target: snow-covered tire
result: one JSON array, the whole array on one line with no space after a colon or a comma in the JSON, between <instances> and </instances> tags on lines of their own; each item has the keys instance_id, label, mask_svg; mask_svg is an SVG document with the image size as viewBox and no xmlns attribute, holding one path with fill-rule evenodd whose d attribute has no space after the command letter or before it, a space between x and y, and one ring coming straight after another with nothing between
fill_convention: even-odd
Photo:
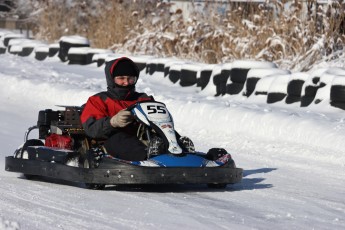
<instances>
[{"instance_id":1,"label":"snow-covered tire","mask_svg":"<svg viewBox=\"0 0 345 230\"><path fill-rule=\"evenodd\" d=\"M287 95L286 99L285 100L286 104L290 104L294 103L299 102L301 101L301 97L292 95Z\"/></svg>"},{"instance_id":2,"label":"snow-covered tire","mask_svg":"<svg viewBox=\"0 0 345 230\"><path fill-rule=\"evenodd\" d=\"M58 53L59 49L58 47L49 47L48 57L49 55L49 57L53 57Z\"/></svg>"},{"instance_id":3,"label":"snow-covered tire","mask_svg":"<svg viewBox=\"0 0 345 230\"><path fill-rule=\"evenodd\" d=\"M235 95L240 93L242 90L244 86L244 84L235 82L234 82L230 84L227 84L226 87L226 93L231 95Z\"/></svg>"},{"instance_id":4,"label":"snow-covered tire","mask_svg":"<svg viewBox=\"0 0 345 230\"><path fill-rule=\"evenodd\" d=\"M170 67L171 66L165 66L164 69L164 77L167 77L169 75Z\"/></svg>"},{"instance_id":5,"label":"snow-covered tire","mask_svg":"<svg viewBox=\"0 0 345 230\"><path fill-rule=\"evenodd\" d=\"M286 103L289 104L290 104L301 101L301 97L302 89L304 82L303 80L293 80L289 82L287 88L287 96L285 100Z\"/></svg>"},{"instance_id":6,"label":"snow-covered tire","mask_svg":"<svg viewBox=\"0 0 345 230\"><path fill-rule=\"evenodd\" d=\"M176 70L170 70L169 73L169 78L171 82L175 83L180 80L181 74L181 72Z\"/></svg>"},{"instance_id":7,"label":"snow-covered tire","mask_svg":"<svg viewBox=\"0 0 345 230\"><path fill-rule=\"evenodd\" d=\"M48 54L48 52L42 52L44 51L40 52L42 51L38 52L35 52L35 59L41 61L45 60L47 58Z\"/></svg>"},{"instance_id":8,"label":"snow-covered tire","mask_svg":"<svg viewBox=\"0 0 345 230\"><path fill-rule=\"evenodd\" d=\"M286 94L282 93L268 93L267 98L267 103L270 104L278 102L283 100L286 96Z\"/></svg>"},{"instance_id":9,"label":"snow-covered tire","mask_svg":"<svg viewBox=\"0 0 345 230\"><path fill-rule=\"evenodd\" d=\"M330 94L330 100L333 102L345 102L345 85L333 85L332 87L331 85Z\"/></svg>"},{"instance_id":10,"label":"snow-covered tire","mask_svg":"<svg viewBox=\"0 0 345 230\"><path fill-rule=\"evenodd\" d=\"M23 56L24 57L28 56L33 52L34 48L32 47L23 47L22 52L19 53L19 56Z\"/></svg>"},{"instance_id":11,"label":"snow-covered tire","mask_svg":"<svg viewBox=\"0 0 345 230\"><path fill-rule=\"evenodd\" d=\"M247 78L247 74L250 69L240 68L232 68L230 72L230 78L232 82L240 83L244 84Z\"/></svg>"},{"instance_id":12,"label":"snow-covered tire","mask_svg":"<svg viewBox=\"0 0 345 230\"><path fill-rule=\"evenodd\" d=\"M150 75L152 75L156 72L157 68L157 64L155 63L149 63L147 66L146 72Z\"/></svg>"},{"instance_id":13,"label":"snow-covered tire","mask_svg":"<svg viewBox=\"0 0 345 230\"><path fill-rule=\"evenodd\" d=\"M146 63L139 62L135 62L135 63L137 66L140 72L146 68Z\"/></svg>"},{"instance_id":14,"label":"snow-covered tire","mask_svg":"<svg viewBox=\"0 0 345 230\"><path fill-rule=\"evenodd\" d=\"M68 64L73 64L82 65L91 64L89 63L88 62L88 58L86 53L69 53L68 56L68 60L69 60Z\"/></svg>"},{"instance_id":15,"label":"snow-covered tire","mask_svg":"<svg viewBox=\"0 0 345 230\"><path fill-rule=\"evenodd\" d=\"M227 81L229 77L229 75L227 71L226 70L222 70L220 74L214 75L213 80L214 85L216 85L216 96L223 95L227 94L226 93L226 87Z\"/></svg>"},{"instance_id":16,"label":"snow-covered tire","mask_svg":"<svg viewBox=\"0 0 345 230\"><path fill-rule=\"evenodd\" d=\"M204 89L208 84L210 80L212 72L212 70L204 70L200 72L200 76L197 80L197 86L200 87L202 88L200 89Z\"/></svg>"},{"instance_id":17,"label":"snow-covered tire","mask_svg":"<svg viewBox=\"0 0 345 230\"><path fill-rule=\"evenodd\" d=\"M249 97L255 90L256 85L260 78L256 78L252 77L254 78L248 78L245 85L246 88L243 96Z\"/></svg>"},{"instance_id":18,"label":"snow-covered tire","mask_svg":"<svg viewBox=\"0 0 345 230\"><path fill-rule=\"evenodd\" d=\"M301 93L302 87L304 83L304 81L302 80L293 80L289 82L287 87L287 91L288 95L299 96L301 96Z\"/></svg>"},{"instance_id":19,"label":"snow-covered tire","mask_svg":"<svg viewBox=\"0 0 345 230\"><path fill-rule=\"evenodd\" d=\"M316 95L317 91L319 87L310 85L308 86L307 87L306 85L304 94L301 98L301 107L306 107L310 105L313 101Z\"/></svg>"},{"instance_id":20,"label":"snow-covered tire","mask_svg":"<svg viewBox=\"0 0 345 230\"><path fill-rule=\"evenodd\" d=\"M344 110L345 110L345 102L338 102L332 101L330 102L331 106Z\"/></svg>"},{"instance_id":21,"label":"snow-covered tire","mask_svg":"<svg viewBox=\"0 0 345 230\"><path fill-rule=\"evenodd\" d=\"M179 82L182 87L195 85L197 82L197 72L189 70L183 69L181 71L180 82Z\"/></svg>"}]
</instances>

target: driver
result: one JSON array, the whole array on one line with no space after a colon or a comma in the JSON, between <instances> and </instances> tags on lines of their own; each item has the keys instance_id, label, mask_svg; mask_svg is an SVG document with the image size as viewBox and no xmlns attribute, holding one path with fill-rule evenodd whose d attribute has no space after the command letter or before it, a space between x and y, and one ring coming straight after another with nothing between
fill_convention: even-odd
<instances>
[{"instance_id":1,"label":"driver","mask_svg":"<svg viewBox=\"0 0 345 230\"><path fill-rule=\"evenodd\" d=\"M81 115L81 121L84 129L87 135L95 139L105 139L104 146L108 154L121 159L132 161L140 161L147 159L147 147L137 138L136 134L139 124L135 122L131 112L125 109L139 101L146 101L153 100L153 97L146 94L136 92L135 85L139 77L139 70L135 63L130 59L126 57L122 57L117 59L107 62L105 66L105 73L107 85L107 91L101 92L89 97Z\"/></svg>"}]
</instances>

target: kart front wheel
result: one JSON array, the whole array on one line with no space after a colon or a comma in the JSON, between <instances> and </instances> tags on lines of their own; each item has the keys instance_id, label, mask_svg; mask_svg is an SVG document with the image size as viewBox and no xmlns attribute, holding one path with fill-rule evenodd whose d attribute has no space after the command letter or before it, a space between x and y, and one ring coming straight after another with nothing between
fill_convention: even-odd
<instances>
[{"instance_id":1,"label":"kart front wheel","mask_svg":"<svg viewBox=\"0 0 345 230\"><path fill-rule=\"evenodd\" d=\"M95 168L94 165L93 159L89 159L92 157L87 157L81 156L79 159L79 167L86 168ZM103 190L105 188L105 184L104 184L86 183L84 184L87 189L98 190Z\"/></svg>"},{"instance_id":2,"label":"kart front wheel","mask_svg":"<svg viewBox=\"0 0 345 230\"><path fill-rule=\"evenodd\" d=\"M211 183L207 184L208 189L209 188L216 189L225 189L227 186L227 184L223 183Z\"/></svg>"}]
</instances>

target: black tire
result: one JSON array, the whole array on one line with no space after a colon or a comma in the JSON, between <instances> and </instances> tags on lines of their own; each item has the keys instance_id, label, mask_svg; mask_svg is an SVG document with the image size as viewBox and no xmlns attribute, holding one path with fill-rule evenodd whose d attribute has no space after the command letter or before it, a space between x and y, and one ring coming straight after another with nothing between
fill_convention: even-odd
<instances>
[{"instance_id":1,"label":"black tire","mask_svg":"<svg viewBox=\"0 0 345 230\"><path fill-rule=\"evenodd\" d=\"M197 79L197 86L200 87L202 88L200 89L204 89L208 84L209 83L212 72L212 70L204 70L200 72L200 78Z\"/></svg>"},{"instance_id":2,"label":"black tire","mask_svg":"<svg viewBox=\"0 0 345 230\"><path fill-rule=\"evenodd\" d=\"M181 75L181 71L173 70L169 70L169 78L171 82L175 83L180 80Z\"/></svg>"},{"instance_id":3,"label":"black tire","mask_svg":"<svg viewBox=\"0 0 345 230\"><path fill-rule=\"evenodd\" d=\"M232 82L234 83L228 84L226 86L226 93L231 95L235 95L240 93L242 90L244 86L244 84L240 83Z\"/></svg>"},{"instance_id":4,"label":"black tire","mask_svg":"<svg viewBox=\"0 0 345 230\"><path fill-rule=\"evenodd\" d=\"M317 91L319 87L310 85L309 85L305 87L305 91L303 96L301 98L301 107L306 107L310 105L313 101L316 95Z\"/></svg>"},{"instance_id":5,"label":"black tire","mask_svg":"<svg viewBox=\"0 0 345 230\"><path fill-rule=\"evenodd\" d=\"M182 87L195 85L197 82L197 73L198 72L189 70L183 69L181 71L180 82L179 82Z\"/></svg>"},{"instance_id":6,"label":"black tire","mask_svg":"<svg viewBox=\"0 0 345 230\"><path fill-rule=\"evenodd\" d=\"M28 56L33 52L34 48L32 47L23 47L22 52L19 53L19 56L23 56L24 57Z\"/></svg>"},{"instance_id":7,"label":"black tire","mask_svg":"<svg viewBox=\"0 0 345 230\"><path fill-rule=\"evenodd\" d=\"M247 76L247 74L250 69L240 68L232 68L230 74L230 78L232 82L240 83L244 84L246 80Z\"/></svg>"},{"instance_id":8,"label":"black tire","mask_svg":"<svg viewBox=\"0 0 345 230\"><path fill-rule=\"evenodd\" d=\"M345 85L332 85L330 91L330 100L333 102L345 102Z\"/></svg>"},{"instance_id":9,"label":"black tire","mask_svg":"<svg viewBox=\"0 0 345 230\"><path fill-rule=\"evenodd\" d=\"M31 140L27 140L22 147L15 152L14 157L17 158L23 158L23 154L27 149L30 146L44 146L44 144L41 140L35 139L29 139ZM23 177L29 180L31 180L35 178L37 176L28 174L23 174Z\"/></svg>"},{"instance_id":10,"label":"black tire","mask_svg":"<svg viewBox=\"0 0 345 230\"><path fill-rule=\"evenodd\" d=\"M151 63L147 65L147 74L148 72L150 76L151 75L155 73L157 68L157 64L155 63Z\"/></svg>"},{"instance_id":11,"label":"black tire","mask_svg":"<svg viewBox=\"0 0 345 230\"><path fill-rule=\"evenodd\" d=\"M164 77L168 76L169 74L170 66L166 66L164 69Z\"/></svg>"},{"instance_id":12,"label":"black tire","mask_svg":"<svg viewBox=\"0 0 345 230\"><path fill-rule=\"evenodd\" d=\"M14 154L14 158L23 158L23 154L25 150L26 151L29 146L44 146L44 144L41 140L35 139L30 139L26 141L21 148L17 149L17 150Z\"/></svg>"},{"instance_id":13,"label":"black tire","mask_svg":"<svg viewBox=\"0 0 345 230\"><path fill-rule=\"evenodd\" d=\"M284 93L268 93L267 98L267 103L270 104L278 102L283 100L286 96L286 94Z\"/></svg>"},{"instance_id":14,"label":"black tire","mask_svg":"<svg viewBox=\"0 0 345 230\"><path fill-rule=\"evenodd\" d=\"M208 189L209 188L216 189L225 189L227 186L227 184L223 183L211 183L207 184Z\"/></svg>"},{"instance_id":15,"label":"black tire","mask_svg":"<svg viewBox=\"0 0 345 230\"><path fill-rule=\"evenodd\" d=\"M68 52L71 47L89 47L89 45L87 44L73 44L68 42L62 41L60 41L59 44L60 48L59 49L58 56L62 62L64 62L68 61Z\"/></svg>"},{"instance_id":16,"label":"black tire","mask_svg":"<svg viewBox=\"0 0 345 230\"><path fill-rule=\"evenodd\" d=\"M81 155L79 158L79 167L84 168L96 168L93 154L89 151L88 150L87 154ZM85 183L85 188L93 190L102 190L105 188L105 184L87 183Z\"/></svg>"},{"instance_id":17,"label":"black tire","mask_svg":"<svg viewBox=\"0 0 345 230\"><path fill-rule=\"evenodd\" d=\"M331 106L344 110L345 110L345 102L336 102L332 101L330 102Z\"/></svg>"},{"instance_id":18,"label":"black tire","mask_svg":"<svg viewBox=\"0 0 345 230\"><path fill-rule=\"evenodd\" d=\"M48 52L36 52L35 55L35 59L41 61L45 60L47 58L48 54Z\"/></svg>"},{"instance_id":19,"label":"black tire","mask_svg":"<svg viewBox=\"0 0 345 230\"><path fill-rule=\"evenodd\" d=\"M314 101L316 94L316 93L319 88L319 87L311 85L307 85L304 90L304 94L301 98L301 106L304 107L308 106L309 105Z\"/></svg>"},{"instance_id":20,"label":"black tire","mask_svg":"<svg viewBox=\"0 0 345 230\"><path fill-rule=\"evenodd\" d=\"M285 98L285 102L286 104L290 104L294 103L299 102L301 101L301 97L292 95L287 95L286 100Z\"/></svg>"},{"instance_id":21,"label":"black tire","mask_svg":"<svg viewBox=\"0 0 345 230\"><path fill-rule=\"evenodd\" d=\"M6 53L6 48L0 47L0 54L2 54Z\"/></svg>"},{"instance_id":22,"label":"black tire","mask_svg":"<svg viewBox=\"0 0 345 230\"><path fill-rule=\"evenodd\" d=\"M137 65L140 72L146 68L146 63L136 62L134 63Z\"/></svg>"},{"instance_id":23,"label":"black tire","mask_svg":"<svg viewBox=\"0 0 345 230\"><path fill-rule=\"evenodd\" d=\"M51 57L55 56L58 52L59 50L59 48L55 47L50 47L49 49L48 56Z\"/></svg>"},{"instance_id":24,"label":"black tire","mask_svg":"<svg viewBox=\"0 0 345 230\"><path fill-rule=\"evenodd\" d=\"M156 64L156 71L159 72L164 72L164 70L165 64L161 63L157 63L159 64Z\"/></svg>"},{"instance_id":25,"label":"black tire","mask_svg":"<svg viewBox=\"0 0 345 230\"><path fill-rule=\"evenodd\" d=\"M38 177L34 175L24 174L23 173L23 177L28 180L33 180L37 178Z\"/></svg>"},{"instance_id":26,"label":"black tire","mask_svg":"<svg viewBox=\"0 0 345 230\"><path fill-rule=\"evenodd\" d=\"M249 97L255 90L256 85L260 78L248 78L245 85L246 85L246 90L244 94L244 96Z\"/></svg>"},{"instance_id":27,"label":"black tire","mask_svg":"<svg viewBox=\"0 0 345 230\"><path fill-rule=\"evenodd\" d=\"M293 80L289 82L287 88L287 94L289 95L298 96L300 97L301 95L302 85L303 87L304 81L302 80Z\"/></svg>"}]
</instances>

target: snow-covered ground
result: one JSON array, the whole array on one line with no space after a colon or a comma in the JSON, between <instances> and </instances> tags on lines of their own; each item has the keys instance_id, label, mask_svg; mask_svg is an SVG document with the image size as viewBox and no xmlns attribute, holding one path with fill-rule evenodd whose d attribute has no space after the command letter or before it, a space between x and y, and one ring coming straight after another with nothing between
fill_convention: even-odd
<instances>
[{"instance_id":1,"label":"snow-covered ground","mask_svg":"<svg viewBox=\"0 0 345 230\"><path fill-rule=\"evenodd\" d=\"M38 111L46 108L61 109L54 105L81 105L93 94L106 88L103 67L98 68L95 64L86 66L68 65L53 57L42 62L30 57L21 57L3 53L0 57L0 164L3 168L0 172L0 229L202 229L345 229L345 120L344 111L330 106L326 103L320 105L302 108L295 104L287 105L283 103L267 104L256 98L245 100L238 96L213 97L195 87L182 87L172 83L159 72L151 76L142 71L137 87L138 91L143 91L154 96L156 100L164 102L174 117L176 128L179 132L192 138L197 148L203 152L212 147L223 147L230 151L238 167L244 168L244 177L242 183L228 186L225 190L212 190L203 185L154 186L141 188L129 186L110 186L102 191L88 190L77 184L41 180L31 181L25 179L19 174L4 171L5 156L12 155L13 151L22 143L26 129L37 122Z\"/></svg>"}]
</instances>

